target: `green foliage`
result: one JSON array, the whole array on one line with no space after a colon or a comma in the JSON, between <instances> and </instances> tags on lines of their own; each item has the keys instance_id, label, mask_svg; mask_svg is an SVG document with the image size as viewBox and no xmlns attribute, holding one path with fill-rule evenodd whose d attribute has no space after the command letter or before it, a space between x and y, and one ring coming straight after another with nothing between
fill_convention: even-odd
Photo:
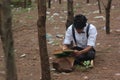
<instances>
[{"instance_id":1,"label":"green foliage","mask_svg":"<svg viewBox=\"0 0 120 80\"><path fill-rule=\"evenodd\" d=\"M89 68L90 66L90 61L88 60L89 61L84 61L83 64L86 68Z\"/></svg>"},{"instance_id":2,"label":"green foliage","mask_svg":"<svg viewBox=\"0 0 120 80\"><path fill-rule=\"evenodd\" d=\"M87 61L85 61L81 64L83 65L76 65L75 68L76 70L83 71L83 72L89 70L87 69L91 68L91 64L89 60Z\"/></svg>"},{"instance_id":3,"label":"green foliage","mask_svg":"<svg viewBox=\"0 0 120 80\"><path fill-rule=\"evenodd\" d=\"M31 2L28 0L24 1L26 0L11 0L11 5L13 5L13 7L25 7L23 8L30 7L31 6Z\"/></svg>"},{"instance_id":4,"label":"green foliage","mask_svg":"<svg viewBox=\"0 0 120 80\"><path fill-rule=\"evenodd\" d=\"M24 0L11 0L11 2L24 2Z\"/></svg>"}]
</instances>

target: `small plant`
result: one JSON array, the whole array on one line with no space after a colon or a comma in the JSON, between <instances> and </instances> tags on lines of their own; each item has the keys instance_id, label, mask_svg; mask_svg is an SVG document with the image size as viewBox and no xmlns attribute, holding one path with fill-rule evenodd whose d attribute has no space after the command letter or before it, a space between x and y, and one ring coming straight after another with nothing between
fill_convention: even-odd
<instances>
[{"instance_id":1,"label":"small plant","mask_svg":"<svg viewBox=\"0 0 120 80\"><path fill-rule=\"evenodd\" d=\"M75 68L76 70L85 71L89 68L91 67L91 63L88 59L88 61L85 61L81 64L83 65L76 65Z\"/></svg>"},{"instance_id":2,"label":"small plant","mask_svg":"<svg viewBox=\"0 0 120 80\"><path fill-rule=\"evenodd\" d=\"M89 68L90 66L90 61L88 60L89 61L84 61L83 64L85 67L85 68Z\"/></svg>"}]
</instances>

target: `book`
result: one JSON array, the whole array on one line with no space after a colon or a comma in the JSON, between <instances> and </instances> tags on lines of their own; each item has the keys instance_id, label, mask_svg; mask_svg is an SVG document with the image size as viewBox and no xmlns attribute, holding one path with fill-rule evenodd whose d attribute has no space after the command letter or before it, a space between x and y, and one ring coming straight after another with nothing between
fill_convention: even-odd
<instances>
[{"instance_id":1,"label":"book","mask_svg":"<svg viewBox=\"0 0 120 80\"><path fill-rule=\"evenodd\" d=\"M74 51L75 50L66 49L68 50L55 50L53 54L57 57L59 58L60 57L66 57L71 55Z\"/></svg>"}]
</instances>

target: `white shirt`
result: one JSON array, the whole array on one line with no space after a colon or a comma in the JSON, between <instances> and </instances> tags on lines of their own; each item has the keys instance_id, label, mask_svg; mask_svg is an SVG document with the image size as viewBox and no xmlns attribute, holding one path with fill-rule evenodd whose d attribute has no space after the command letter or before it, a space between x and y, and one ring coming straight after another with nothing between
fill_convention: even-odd
<instances>
[{"instance_id":1,"label":"white shirt","mask_svg":"<svg viewBox=\"0 0 120 80\"><path fill-rule=\"evenodd\" d=\"M89 30L88 35L89 33L88 40L86 34L87 34L86 31L88 24L85 25L87 26L85 26L83 31L86 33L78 33L74 27L75 32L75 36L78 48L79 47L80 47L84 48L88 46L93 46L94 48L95 45L97 33L96 27L94 25L90 24ZM63 44L70 44L72 40L74 44L75 44L75 43L72 32L72 25L70 25L67 30L65 34L65 40L64 38Z\"/></svg>"}]
</instances>

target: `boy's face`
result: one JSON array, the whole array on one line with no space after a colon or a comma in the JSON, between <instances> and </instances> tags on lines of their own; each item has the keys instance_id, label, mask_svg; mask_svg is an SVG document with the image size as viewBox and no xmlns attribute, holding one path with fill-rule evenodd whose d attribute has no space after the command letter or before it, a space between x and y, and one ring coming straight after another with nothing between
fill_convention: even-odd
<instances>
[{"instance_id":1,"label":"boy's face","mask_svg":"<svg viewBox=\"0 0 120 80\"><path fill-rule=\"evenodd\" d=\"M77 29L75 30L79 33L84 33L84 30L83 32L84 29Z\"/></svg>"}]
</instances>

